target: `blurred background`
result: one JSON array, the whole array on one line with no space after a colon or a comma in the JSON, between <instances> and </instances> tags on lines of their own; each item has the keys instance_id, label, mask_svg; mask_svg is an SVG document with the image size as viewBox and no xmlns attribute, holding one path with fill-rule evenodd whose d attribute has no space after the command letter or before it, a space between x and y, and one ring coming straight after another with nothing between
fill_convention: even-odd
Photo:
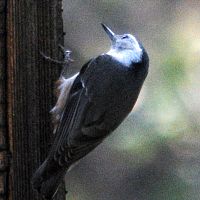
<instances>
[{"instance_id":1,"label":"blurred background","mask_svg":"<svg viewBox=\"0 0 200 200\"><path fill-rule=\"evenodd\" d=\"M63 6L64 28L66 33L65 38L65 47L74 51L72 56L75 62L68 72L69 76L78 71L89 58L94 57L109 50L110 44L109 40L101 27L100 22L107 24L113 31L119 34L126 33L131 33L137 36L142 42L149 54L150 60L150 67L148 76L136 105L133 111L120 127L97 148L79 163L66 177L67 200L200 200L200 94L200 1L186 0L102 0L63 0Z\"/></svg>"}]
</instances>

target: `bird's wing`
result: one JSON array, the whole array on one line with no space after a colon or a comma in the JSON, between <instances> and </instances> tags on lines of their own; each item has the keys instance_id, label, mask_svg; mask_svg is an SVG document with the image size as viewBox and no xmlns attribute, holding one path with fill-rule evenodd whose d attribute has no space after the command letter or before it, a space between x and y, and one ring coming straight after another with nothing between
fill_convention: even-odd
<instances>
[{"instance_id":1,"label":"bird's wing","mask_svg":"<svg viewBox=\"0 0 200 200\"><path fill-rule=\"evenodd\" d=\"M94 68L93 60L84 65L81 70L80 73L75 80L70 91L69 97L65 106L60 123L57 129L55 139L50 152L50 157L54 156L53 157L55 161L59 162L60 165L69 164L69 165L84 156L97 146L101 142L103 138L99 132L107 132L103 129L99 130L93 128L94 133L91 135L85 134L81 131L86 127L83 126L93 126L93 127L97 126L102 123L104 113L103 109L98 115L94 113L95 116L93 120L92 117L90 122L84 118L87 114L88 110L93 109L94 105L87 90L87 86L85 86L82 78L87 68ZM87 124L85 125L83 121L87 121ZM100 65L102 63L97 63Z\"/></svg>"}]
</instances>

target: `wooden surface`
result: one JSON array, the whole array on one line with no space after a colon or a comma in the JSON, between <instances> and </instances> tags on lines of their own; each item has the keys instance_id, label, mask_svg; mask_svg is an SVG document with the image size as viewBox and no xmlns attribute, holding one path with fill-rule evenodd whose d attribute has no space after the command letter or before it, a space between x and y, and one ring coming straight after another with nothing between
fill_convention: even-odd
<instances>
[{"instance_id":1,"label":"wooden surface","mask_svg":"<svg viewBox=\"0 0 200 200\"><path fill-rule=\"evenodd\" d=\"M51 143L52 130L49 111L52 107L55 101L53 94L54 81L59 77L60 67L46 61L39 55L39 50L54 58L60 58L59 53L58 45L63 43L63 32L62 9L61 0L46 0L42 1L28 0L9 0L0 2L0 35L0 44L1 48L0 53L0 143L0 200L39 200L41 199L36 192L32 190L30 180L34 172L44 160ZM63 183L55 199L64 200L65 196Z\"/></svg>"},{"instance_id":2,"label":"wooden surface","mask_svg":"<svg viewBox=\"0 0 200 200\"><path fill-rule=\"evenodd\" d=\"M9 166L9 148L7 130L7 122L6 117L7 113L6 88L6 77L7 79L6 72L6 21L6 0L1 0L3 1L0 1L0 49L0 200L6 200L8 197L8 181L9 169L8 164Z\"/></svg>"}]
</instances>

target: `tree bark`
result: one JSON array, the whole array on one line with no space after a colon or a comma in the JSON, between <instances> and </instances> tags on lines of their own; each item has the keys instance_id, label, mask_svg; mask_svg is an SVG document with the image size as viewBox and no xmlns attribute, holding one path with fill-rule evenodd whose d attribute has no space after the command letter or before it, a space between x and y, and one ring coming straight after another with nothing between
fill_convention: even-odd
<instances>
[{"instance_id":1,"label":"tree bark","mask_svg":"<svg viewBox=\"0 0 200 200\"><path fill-rule=\"evenodd\" d=\"M42 199L32 188L30 180L34 172L44 160L48 152L52 136L52 130L49 111L53 105L55 100L53 94L54 82L59 77L60 67L53 63L49 63L42 58L39 53L41 51L54 58L60 58L58 45L63 43L62 0L45 0L41 1L31 0L2 0L0 4L0 66L1 64L0 73L0 200L37 200ZM64 200L65 198L64 185L63 183L55 199Z\"/></svg>"},{"instance_id":2,"label":"tree bark","mask_svg":"<svg viewBox=\"0 0 200 200\"><path fill-rule=\"evenodd\" d=\"M9 173L8 168L9 149L8 140L7 130L6 113L6 107L7 109L6 100L6 2L7 1L3 0L0 3L0 55L0 199L3 200L7 198L8 196L8 190L7 192L8 184L8 177Z\"/></svg>"}]
</instances>

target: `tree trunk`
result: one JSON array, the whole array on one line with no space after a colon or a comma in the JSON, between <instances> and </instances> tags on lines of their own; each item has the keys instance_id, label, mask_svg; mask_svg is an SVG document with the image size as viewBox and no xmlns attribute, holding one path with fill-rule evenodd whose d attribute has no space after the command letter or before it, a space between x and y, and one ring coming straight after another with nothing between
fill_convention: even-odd
<instances>
[{"instance_id":1,"label":"tree trunk","mask_svg":"<svg viewBox=\"0 0 200 200\"><path fill-rule=\"evenodd\" d=\"M30 181L34 172L44 160L48 152L52 136L52 130L49 111L53 105L55 100L53 95L54 81L59 77L60 67L52 63L49 63L42 58L39 53L41 51L54 58L60 58L58 45L63 43L62 0L45 0L41 1L31 0L2 0L0 4L0 66L0 142L0 200L37 200L42 199L32 188ZM64 200L65 198L64 185L63 183L55 199Z\"/></svg>"},{"instance_id":2,"label":"tree trunk","mask_svg":"<svg viewBox=\"0 0 200 200\"><path fill-rule=\"evenodd\" d=\"M7 131L6 112L6 62L6 0L5 0L0 1L0 52L0 199L2 200L7 198L8 194L8 190L6 190L8 185L8 154L9 150L8 141Z\"/></svg>"}]
</instances>

